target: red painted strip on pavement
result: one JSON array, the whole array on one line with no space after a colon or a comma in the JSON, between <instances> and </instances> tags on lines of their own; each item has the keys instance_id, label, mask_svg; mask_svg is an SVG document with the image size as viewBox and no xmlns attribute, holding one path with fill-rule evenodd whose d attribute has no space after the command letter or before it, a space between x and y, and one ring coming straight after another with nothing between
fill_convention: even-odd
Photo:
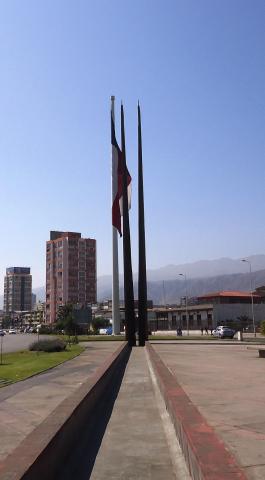
<instances>
[{"instance_id":1,"label":"red painted strip on pavement","mask_svg":"<svg viewBox=\"0 0 265 480\"><path fill-rule=\"evenodd\" d=\"M177 381L176 377L172 374L159 355L149 343L146 343L147 350L153 367L155 372L159 387L163 396L184 455L192 477L195 480L247 480L246 475L224 443L217 435L213 428L207 423L205 419Z\"/></svg>"}]
</instances>

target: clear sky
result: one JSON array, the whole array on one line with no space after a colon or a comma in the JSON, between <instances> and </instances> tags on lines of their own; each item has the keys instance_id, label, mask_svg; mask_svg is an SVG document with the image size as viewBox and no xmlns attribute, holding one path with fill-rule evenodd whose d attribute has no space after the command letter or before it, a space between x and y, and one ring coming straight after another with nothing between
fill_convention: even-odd
<instances>
[{"instance_id":1,"label":"clear sky","mask_svg":"<svg viewBox=\"0 0 265 480\"><path fill-rule=\"evenodd\" d=\"M237 257L265 252L264 189L265 167L264 115L265 57L265 0L23 0L2 0L0 4L0 153L1 163L0 214L2 230L0 271L1 283L7 266L32 266L34 287L45 285L45 244L51 229L77 231L98 241L98 275L111 273L110 178L110 94L116 95L117 103L123 100L125 108L127 160L133 179L133 205L131 217L134 270L137 270L137 99L142 103L144 177L145 181L147 268L226 256ZM118 123L118 103L116 113Z\"/></svg>"}]
</instances>

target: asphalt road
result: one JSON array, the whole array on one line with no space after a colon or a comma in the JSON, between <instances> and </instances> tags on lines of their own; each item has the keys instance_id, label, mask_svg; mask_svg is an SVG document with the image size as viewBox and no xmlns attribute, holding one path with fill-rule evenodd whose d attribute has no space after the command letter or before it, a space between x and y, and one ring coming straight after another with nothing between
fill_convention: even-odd
<instances>
[{"instance_id":1,"label":"asphalt road","mask_svg":"<svg viewBox=\"0 0 265 480\"><path fill-rule=\"evenodd\" d=\"M2 345L3 353L5 353L17 351L24 350L28 348L30 344L37 340L37 334L23 334L25 333L9 334L7 332L6 336L0 337L0 341L4 343ZM48 336L41 335L41 339L47 338L51 338L50 336L46 337Z\"/></svg>"}]
</instances>

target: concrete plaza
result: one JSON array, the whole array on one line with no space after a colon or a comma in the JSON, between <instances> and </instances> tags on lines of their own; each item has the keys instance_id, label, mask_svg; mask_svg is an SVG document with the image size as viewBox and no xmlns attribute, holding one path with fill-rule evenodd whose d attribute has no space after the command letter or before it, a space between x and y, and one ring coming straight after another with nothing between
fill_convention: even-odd
<instances>
[{"instance_id":1,"label":"concrete plaza","mask_svg":"<svg viewBox=\"0 0 265 480\"><path fill-rule=\"evenodd\" d=\"M248 480L265 480L265 422L264 418L265 388L263 377L265 359L258 358L257 346L234 342L190 341L162 341L152 342L153 347L174 377L177 385L181 386L192 403L225 444L226 448L233 454ZM77 451L72 454L61 473L63 479L73 478L114 479L125 478L176 479L185 480L189 477L163 402L158 390L156 373L152 368L146 349L137 347L132 349L119 390L114 395L114 402L95 458L95 462L89 474L85 463L77 474L81 466L76 460L80 456L81 432ZM2 441L0 447L0 462L15 455L15 450L38 427L66 400L70 399L84 384L119 347L120 342L90 342L86 344L86 350L79 356L45 373L0 389L0 433ZM101 415L109 400L103 396ZM83 444L84 451L89 456L89 446Z\"/></svg>"},{"instance_id":2,"label":"concrete plaza","mask_svg":"<svg viewBox=\"0 0 265 480\"><path fill-rule=\"evenodd\" d=\"M206 420L215 430L235 457L249 479L254 480L265 480L265 420L264 414L265 400L265 384L263 380L264 376L265 360L258 357L257 347L239 344L201 343L196 342L187 344L183 343L168 344L164 342L153 346L161 358L173 374L178 382Z\"/></svg>"}]
</instances>

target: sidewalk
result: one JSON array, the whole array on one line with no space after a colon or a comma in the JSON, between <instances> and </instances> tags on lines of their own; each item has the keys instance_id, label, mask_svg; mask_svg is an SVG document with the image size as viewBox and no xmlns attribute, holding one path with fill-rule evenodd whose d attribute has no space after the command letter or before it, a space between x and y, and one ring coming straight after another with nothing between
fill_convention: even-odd
<instances>
[{"instance_id":1,"label":"sidewalk","mask_svg":"<svg viewBox=\"0 0 265 480\"><path fill-rule=\"evenodd\" d=\"M230 346L223 345L219 347L211 344L199 344L195 346L178 344L179 345L157 344L153 343L153 347L170 370L175 376L177 381L206 420L215 430L217 434L225 443L243 469L247 477L252 480L265 480L265 421L264 417L265 395L264 372L265 360L258 357L258 352L241 344Z\"/></svg>"},{"instance_id":2,"label":"sidewalk","mask_svg":"<svg viewBox=\"0 0 265 480\"><path fill-rule=\"evenodd\" d=\"M172 460L171 451L169 447L169 439L165 429L166 422L162 420L149 369L145 349L136 347L132 351L118 396L115 403L111 418L108 425L90 478L94 480L106 479L111 480L117 479L124 480L138 479L153 480L185 480L190 479L181 453L178 462L179 476L176 471L176 466Z\"/></svg>"},{"instance_id":3,"label":"sidewalk","mask_svg":"<svg viewBox=\"0 0 265 480\"><path fill-rule=\"evenodd\" d=\"M6 387L0 388L0 437L2 440L0 444L0 461L13 451L30 432L37 426L67 397L85 382L105 360L112 353L118 348L119 344L116 342L89 342L83 345L87 348L81 355L58 366L44 373Z\"/></svg>"}]
</instances>

